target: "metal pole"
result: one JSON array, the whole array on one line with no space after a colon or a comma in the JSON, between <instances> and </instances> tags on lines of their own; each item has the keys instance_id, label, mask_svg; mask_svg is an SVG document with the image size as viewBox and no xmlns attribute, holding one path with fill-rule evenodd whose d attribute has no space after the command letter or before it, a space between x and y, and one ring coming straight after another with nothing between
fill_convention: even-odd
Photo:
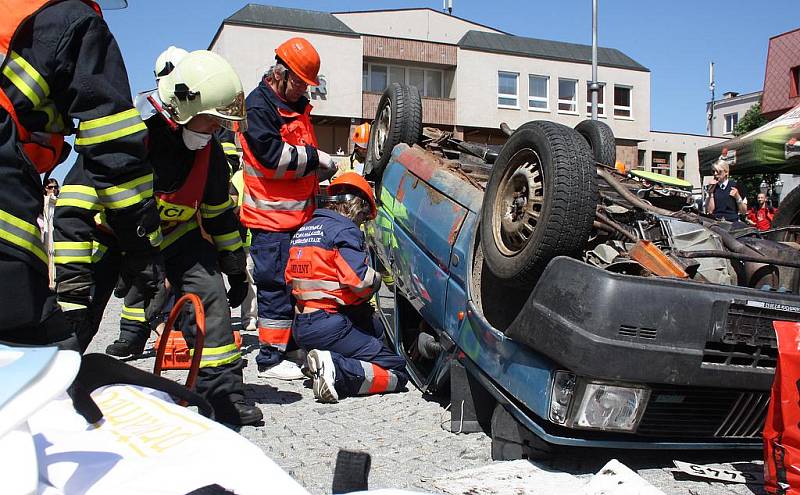
<instances>
[{"instance_id":1,"label":"metal pole","mask_svg":"<svg viewBox=\"0 0 800 495\"><path fill-rule=\"evenodd\" d=\"M714 107L715 93L714 70L714 65L713 60L710 64L710 80L709 87L711 94L711 99L709 119L709 136L713 136Z\"/></svg>"},{"instance_id":2,"label":"metal pole","mask_svg":"<svg viewBox=\"0 0 800 495\"><path fill-rule=\"evenodd\" d=\"M592 0L592 82L590 83L591 99L591 120L597 120L598 96L597 94L599 89L598 83L597 64L597 36L598 24L597 20L598 0Z\"/></svg>"}]
</instances>

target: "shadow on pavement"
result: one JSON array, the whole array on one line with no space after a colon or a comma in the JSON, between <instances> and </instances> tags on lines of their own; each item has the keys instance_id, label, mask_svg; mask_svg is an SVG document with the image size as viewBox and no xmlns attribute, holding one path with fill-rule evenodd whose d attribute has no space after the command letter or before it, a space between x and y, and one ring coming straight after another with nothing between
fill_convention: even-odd
<instances>
[{"instance_id":1,"label":"shadow on pavement","mask_svg":"<svg viewBox=\"0 0 800 495\"><path fill-rule=\"evenodd\" d=\"M280 390L270 385L265 384L245 383L245 398L253 401L258 404L289 404L297 402L302 399L302 395L296 392Z\"/></svg>"}]
</instances>

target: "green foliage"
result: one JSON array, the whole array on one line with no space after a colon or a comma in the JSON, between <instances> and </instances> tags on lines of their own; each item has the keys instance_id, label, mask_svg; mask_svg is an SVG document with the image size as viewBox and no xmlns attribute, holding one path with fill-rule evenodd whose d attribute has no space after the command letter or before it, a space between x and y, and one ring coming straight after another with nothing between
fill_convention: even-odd
<instances>
[{"instance_id":1,"label":"green foliage","mask_svg":"<svg viewBox=\"0 0 800 495\"><path fill-rule=\"evenodd\" d=\"M733 131L734 136L739 136L745 134L762 126L769 122L767 119L762 116L760 103L757 103L748 109L744 116L739 120Z\"/></svg>"}]
</instances>

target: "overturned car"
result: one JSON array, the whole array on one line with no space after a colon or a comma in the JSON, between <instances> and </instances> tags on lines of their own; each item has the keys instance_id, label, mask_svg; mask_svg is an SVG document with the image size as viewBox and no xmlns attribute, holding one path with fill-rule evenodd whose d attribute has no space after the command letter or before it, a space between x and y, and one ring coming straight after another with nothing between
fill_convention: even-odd
<instances>
[{"instance_id":1,"label":"overturned car","mask_svg":"<svg viewBox=\"0 0 800 495\"><path fill-rule=\"evenodd\" d=\"M792 226L765 233L750 229L736 230L697 211L687 184L657 174L617 169L611 128L601 123L586 120L573 129L553 122L533 121L513 131L504 126L508 139L501 148L455 140L449 133L421 127L419 96L414 89L393 83L380 101L364 169L375 182L380 202L379 215L368 236L376 264L394 277L394 297L380 299L393 346L406 358L414 383L427 392L451 391L454 421L461 430L471 422L491 429L494 459L548 457L562 446L621 448L759 448L777 352L773 321L800 321L800 245L776 237L795 230Z\"/></svg>"}]
</instances>

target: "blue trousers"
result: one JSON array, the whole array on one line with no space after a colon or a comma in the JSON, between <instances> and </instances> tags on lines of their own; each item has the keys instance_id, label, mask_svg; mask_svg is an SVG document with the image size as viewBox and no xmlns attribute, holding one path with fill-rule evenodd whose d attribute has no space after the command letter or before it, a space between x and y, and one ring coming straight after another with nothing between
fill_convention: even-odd
<instances>
[{"instance_id":1,"label":"blue trousers","mask_svg":"<svg viewBox=\"0 0 800 495\"><path fill-rule=\"evenodd\" d=\"M332 313L321 310L315 312L295 315L292 335L299 346L308 351L313 349L330 351L335 369L335 387L339 396L366 395L400 390L404 388L408 380L404 359L387 347L382 340L384 329L376 315L369 318L357 318L358 324L354 323L354 319L345 314L336 312Z\"/></svg>"},{"instance_id":2,"label":"blue trousers","mask_svg":"<svg viewBox=\"0 0 800 495\"><path fill-rule=\"evenodd\" d=\"M291 294L291 287L287 286L284 276L289 254L289 246L293 232L273 232L253 229L250 250L250 255L253 262L253 278L257 289L258 323L260 350L256 360L259 367L269 367L276 364L283 359L286 352L297 348L291 338L291 330L294 313L294 299Z\"/></svg>"}]
</instances>

